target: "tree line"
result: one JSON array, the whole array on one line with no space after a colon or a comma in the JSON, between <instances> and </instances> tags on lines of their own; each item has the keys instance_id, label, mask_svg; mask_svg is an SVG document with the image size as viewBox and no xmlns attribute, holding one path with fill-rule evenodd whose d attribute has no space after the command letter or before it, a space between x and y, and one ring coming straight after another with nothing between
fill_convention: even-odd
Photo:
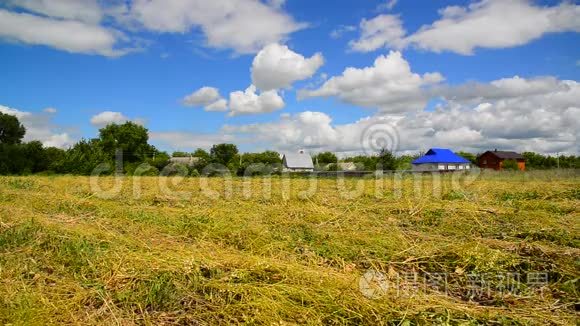
<instances>
[{"instance_id":1,"label":"tree line","mask_svg":"<svg viewBox=\"0 0 580 326\"><path fill-rule=\"evenodd\" d=\"M97 138L81 140L66 150L53 147L46 147L39 141L22 142L27 130L14 115L0 113L0 175L18 175L42 173L47 174L64 174L89 175L98 167L104 164L111 167L103 173L116 173L133 174L146 163L147 169L137 173L151 175L176 172L194 175L217 173L222 172L235 173L239 175L273 173L280 171L282 162L280 154L274 151L266 151L258 153L240 153L234 144L216 144L208 151L201 149L191 152L173 152L171 156L166 152L161 151L149 143L148 130L142 126L129 121L123 124L112 124L100 129ZM411 162L420 155L405 155L397 156L387 150L382 150L375 155L362 155L347 157L340 159L332 152L322 152L312 156L317 170L337 171L341 169L341 163L353 163L358 170L373 170L380 168L387 170L411 170ZM547 156L531 152L524 152L527 169L576 168L580 167L580 156ZM190 164L171 163L170 156L177 157L192 157ZM477 155L458 151L459 155L475 163ZM122 160L121 167L115 164Z\"/></svg>"}]
</instances>

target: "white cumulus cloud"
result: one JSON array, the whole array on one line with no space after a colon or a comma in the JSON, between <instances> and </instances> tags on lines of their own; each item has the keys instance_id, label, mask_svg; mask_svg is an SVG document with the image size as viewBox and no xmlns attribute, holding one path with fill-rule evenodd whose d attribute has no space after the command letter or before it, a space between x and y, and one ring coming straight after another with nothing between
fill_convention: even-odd
<instances>
[{"instance_id":1,"label":"white cumulus cloud","mask_svg":"<svg viewBox=\"0 0 580 326\"><path fill-rule=\"evenodd\" d=\"M218 48L230 48L239 53L255 53L268 44L277 42L286 39L289 34L306 27L306 24L297 22L290 16L281 10L282 1L272 1L268 3L252 0L135 0L132 4L130 10L130 16L136 21L149 30L160 32L184 33L198 27L205 35L207 46Z\"/></svg>"},{"instance_id":2,"label":"white cumulus cloud","mask_svg":"<svg viewBox=\"0 0 580 326\"><path fill-rule=\"evenodd\" d=\"M90 121L94 126L101 127L105 126L109 124L121 124L131 120L120 112L108 111L103 111L93 116Z\"/></svg>"},{"instance_id":3,"label":"white cumulus cloud","mask_svg":"<svg viewBox=\"0 0 580 326\"><path fill-rule=\"evenodd\" d=\"M519 151L535 151L545 153L579 153L580 121L580 107L577 102L580 97L580 83L568 80L560 80L550 77L524 78L516 76L483 83L470 83L453 87L443 86L436 90L446 94L429 91L427 97L436 96L443 100L434 110L427 111L421 110L394 115L380 111L376 114L352 123L334 124L329 114L309 111L293 115L283 114L278 121L246 125L226 126L222 129L232 135L242 134L253 140L258 140L280 150L294 150L298 148L310 148L312 152L328 150L347 153L363 153L365 131L377 125L386 125L397 132L399 141L396 148L400 152L416 152L433 147L445 147L477 153L494 148Z\"/></svg>"},{"instance_id":4,"label":"white cumulus cloud","mask_svg":"<svg viewBox=\"0 0 580 326\"><path fill-rule=\"evenodd\" d=\"M320 88L313 90L299 90L299 98L336 96L342 101L359 106L371 108L377 108L385 112L398 113L422 109L427 103L428 95L424 93L423 88L440 82L444 79L442 75L436 72L420 75L412 72L409 64L402 56L400 52L391 51L387 56L379 56L371 67L359 68L347 67L340 76L330 77Z\"/></svg>"},{"instance_id":5,"label":"white cumulus cloud","mask_svg":"<svg viewBox=\"0 0 580 326\"><path fill-rule=\"evenodd\" d=\"M381 15L369 20L363 20L361 24L361 35L359 39L351 42L351 47L355 50L365 52L376 50L382 47L399 48L411 46L436 52L449 51L465 55L471 55L476 48L506 48L522 45L539 38L548 33L569 32L580 32L580 5L565 1L555 6L542 6L536 5L530 0L484 0L464 6L449 6L440 10L441 18L428 25L424 25L416 32L407 36L400 34L403 30L401 21L395 20L396 16Z\"/></svg>"},{"instance_id":6,"label":"white cumulus cloud","mask_svg":"<svg viewBox=\"0 0 580 326\"><path fill-rule=\"evenodd\" d=\"M255 57L252 64L251 72L253 84L260 89L265 91L282 88L287 88L291 86L293 82L309 78L323 65L324 59L321 53L315 53L312 57L308 58L289 49L286 45L276 44L270 44L263 48Z\"/></svg>"},{"instance_id":7,"label":"white cumulus cloud","mask_svg":"<svg viewBox=\"0 0 580 326\"><path fill-rule=\"evenodd\" d=\"M97 25L75 20L68 20L39 16L26 13L18 13L0 9L0 38L24 43L34 45L43 45L70 52L75 53L95 54L112 57L123 55L134 50L129 48L119 48L118 43L126 38L124 34L119 31Z\"/></svg>"},{"instance_id":8,"label":"white cumulus cloud","mask_svg":"<svg viewBox=\"0 0 580 326\"><path fill-rule=\"evenodd\" d=\"M214 112L226 111L228 110L227 101L226 99L221 98L210 104L206 106L205 105L205 110L208 111L216 111Z\"/></svg>"},{"instance_id":9,"label":"white cumulus cloud","mask_svg":"<svg viewBox=\"0 0 580 326\"><path fill-rule=\"evenodd\" d=\"M388 45L393 48L400 48L404 46L403 38L406 32L402 26L402 23L399 17L394 15L380 15L369 20L363 19L360 24L360 39L349 42L351 49L361 52L369 52Z\"/></svg>"},{"instance_id":10,"label":"white cumulus cloud","mask_svg":"<svg viewBox=\"0 0 580 326\"><path fill-rule=\"evenodd\" d=\"M205 86L186 96L182 101L184 105L191 106L204 106L214 102L220 98L219 92L217 88Z\"/></svg>"},{"instance_id":11,"label":"white cumulus cloud","mask_svg":"<svg viewBox=\"0 0 580 326\"><path fill-rule=\"evenodd\" d=\"M18 7L40 14L51 17L66 19L83 21L83 22L96 24L100 22L103 17L103 11L97 0L7 0L8 6Z\"/></svg>"},{"instance_id":12,"label":"white cumulus cloud","mask_svg":"<svg viewBox=\"0 0 580 326\"><path fill-rule=\"evenodd\" d=\"M217 88L205 86L201 88L183 98L182 103L187 106L199 106L203 107L207 111L227 111L227 101L221 97Z\"/></svg>"},{"instance_id":13,"label":"white cumulus cloud","mask_svg":"<svg viewBox=\"0 0 580 326\"><path fill-rule=\"evenodd\" d=\"M245 91L237 91L230 93L230 97L229 101L230 111L229 115L232 116L247 114L267 113L275 111L283 108L285 104L283 99L277 92L276 90L265 91L258 94L254 85L250 85Z\"/></svg>"}]
</instances>

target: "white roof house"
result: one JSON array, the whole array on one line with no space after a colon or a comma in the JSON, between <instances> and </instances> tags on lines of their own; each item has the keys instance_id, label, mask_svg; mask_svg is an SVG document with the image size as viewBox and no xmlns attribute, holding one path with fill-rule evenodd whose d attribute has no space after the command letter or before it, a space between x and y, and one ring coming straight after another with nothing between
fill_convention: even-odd
<instances>
[{"instance_id":1,"label":"white roof house","mask_svg":"<svg viewBox=\"0 0 580 326\"><path fill-rule=\"evenodd\" d=\"M323 169L328 170L334 165L336 165L337 171L351 171L364 170L364 166L357 165L356 163L352 162L340 162L336 163L330 163L325 165Z\"/></svg>"},{"instance_id":2,"label":"white roof house","mask_svg":"<svg viewBox=\"0 0 580 326\"><path fill-rule=\"evenodd\" d=\"M314 165L311 156L302 150L297 153L284 153L282 158L284 169L284 171L289 172L297 172L304 171L306 172L314 170Z\"/></svg>"}]
</instances>

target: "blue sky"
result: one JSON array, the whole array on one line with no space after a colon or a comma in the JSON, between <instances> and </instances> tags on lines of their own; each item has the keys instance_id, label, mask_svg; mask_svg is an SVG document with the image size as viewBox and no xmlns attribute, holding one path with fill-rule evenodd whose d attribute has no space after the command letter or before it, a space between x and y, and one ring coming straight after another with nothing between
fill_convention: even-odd
<instances>
[{"instance_id":1,"label":"blue sky","mask_svg":"<svg viewBox=\"0 0 580 326\"><path fill-rule=\"evenodd\" d=\"M95 137L103 124L134 120L148 127L152 142L164 150L190 150L223 141L234 142L243 150L294 150L299 148L354 153L371 151L364 144L367 131L378 125L384 139L370 139L400 152L412 152L434 146L479 152L488 148L578 153L580 98L580 4L572 1L421 1L417 0L381 1L285 1L219 0L210 3L199 0L137 0L133 1L61 0L6 0L0 8L0 110L18 115L30 131L27 139L39 139L47 145L66 147L81 138ZM220 94L203 91L184 102L185 97L207 86ZM219 112L206 108L220 99ZM251 84L257 84L253 92L243 93ZM262 77L252 77L252 71L262 72Z\"/></svg>"}]
</instances>

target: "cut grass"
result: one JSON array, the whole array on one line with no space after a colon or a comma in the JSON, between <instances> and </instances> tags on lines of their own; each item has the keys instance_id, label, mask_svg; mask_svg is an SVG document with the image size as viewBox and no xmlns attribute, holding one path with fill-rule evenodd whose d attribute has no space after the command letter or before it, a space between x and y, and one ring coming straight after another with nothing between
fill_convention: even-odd
<instances>
[{"instance_id":1,"label":"cut grass","mask_svg":"<svg viewBox=\"0 0 580 326\"><path fill-rule=\"evenodd\" d=\"M232 179L232 192L223 191L228 182L221 178L190 178L168 188L189 194L166 191L155 177L140 177L140 196L134 196L133 180L125 178L120 195L103 199L93 192L86 177L0 177L0 324L228 324L235 323L268 324L575 324L579 293L580 230L578 196L580 180L577 175L496 174L484 175L462 189L453 189L446 175L433 195L432 178L422 176L419 195L413 178L401 179L401 192L393 190L398 181L386 178L381 186L384 192L377 195L375 179L350 179L341 184L330 178L319 180L316 191L308 195L309 180L272 178L272 195L263 198L262 179ZM378 298L366 298L359 290L359 279L369 268L383 273L391 283L389 290ZM447 286L419 287L408 278L394 287L403 274L423 277L445 272ZM524 280L533 273L546 273L548 282L535 287ZM486 276L484 291L476 294L468 276ZM518 275L523 279L507 291L505 275ZM362 193L345 196L339 188L355 189L362 184ZM113 185L113 177L99 180L104 190ZM216 192L209 196L203 195L203 182Z\"/></svg>"}]
</instances>

